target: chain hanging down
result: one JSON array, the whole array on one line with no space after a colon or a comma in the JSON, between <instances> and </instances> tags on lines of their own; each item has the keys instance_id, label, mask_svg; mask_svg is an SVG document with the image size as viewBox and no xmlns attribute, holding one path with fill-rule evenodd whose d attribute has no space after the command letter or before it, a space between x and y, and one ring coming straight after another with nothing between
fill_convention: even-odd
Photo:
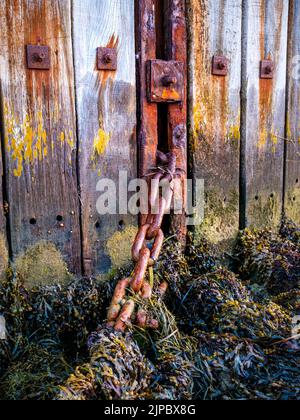
<instances>
[{"instance_id":1,"label":"chain hanging down","mask_svg":"<svg viewBox=\"0 0 300 420\"><path fill-rule=\"evenodd\" d=\"M136 265L131 278L127 278L122 280L117 284L107 316L108 325L118 331L125 331L128 325L133 322L141 328L149 328L154 329L158 328L158 320L149 319L147 314L144 310L140 309L136 311L136 305L134 300L126 297L127 290L131 288L131 293L139 294L144 299L150 299L152 295L152 287L145 279L148 268L155 265L160 255L164 240L164 234L161 228L165 214L170 210L174 194L174 181L177 176L180 177L180 172L176 168L176 157L175 153L171 153L165 154L161 152L157 152L157 157L158 165L151 174L148 174L150 190L148 208L151 209L144 224L140 228L135 239L132 249L132 259ZM162 295L166 292L168 286L165 281L159 286L159 290ZM150 250L147 246L147 241L152 241L152 246ZM160 194L163 188L164 193Z\"/></svg>"}]
</instances>

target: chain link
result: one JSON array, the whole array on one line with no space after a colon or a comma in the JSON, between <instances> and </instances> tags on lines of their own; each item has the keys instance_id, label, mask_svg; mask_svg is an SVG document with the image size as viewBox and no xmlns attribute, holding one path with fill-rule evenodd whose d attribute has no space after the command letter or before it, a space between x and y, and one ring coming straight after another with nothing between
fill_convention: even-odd
<instances>
[{"instance_id":1,"label":"chain link","mask_svg":"<svg viewBox=\"0 0 300 420\"><path fill-rule=\"evenodd\" d=\"M117 284L108 313L108 325L115 328L118 331L125 331L128 325L133 321L141 328L145 328L158 329L158 320L149 319L148 314L143 309L138 309L135 315L135 304L134 300L126 297L127 289L131 288L131 292L138 294L145 300L150 299L152 295L152 287L145 279L148 268L155 265L160 255L164 240L164 234L161 228L165 214L170 210L174 193L174 178L180 176L180 172L176 168L176 154L171 152L167 154L157 151L157 157L158 165L148 176L150 189L149 200L150 211L145 222L140 228L136 236L132 249L132 261L136 263L132 278L123 279ZM159 294L162 296L166 293L168 286L167 282L163 282L158 289ZM152 245L149 250L147 245L147 241L153 241Z\"/></svg>"}]
</instances>

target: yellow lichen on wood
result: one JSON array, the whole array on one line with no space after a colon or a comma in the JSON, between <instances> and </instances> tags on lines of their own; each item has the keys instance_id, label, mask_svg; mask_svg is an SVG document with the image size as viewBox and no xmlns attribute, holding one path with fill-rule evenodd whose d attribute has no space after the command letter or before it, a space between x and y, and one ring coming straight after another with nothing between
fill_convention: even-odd
<instances>
[{"instance_id":1,"label":"yellow lichen on wood","mask_svg":"<svg viewBox=\"0 0 300 420\"><path fill-rule=\"evenodd\" d=\"M6 272L8 268L9 264L9 256L8 252L6 239L4 235L0 233L0 280L5 278L6 276Z\"/></svg>"},{"instance_id":2,"label":"yellow lichen on wood","mask_svg":"<svg viewBox=\"0 0 300 420\"><path fill-rule=\"evenodd\" d=\"M133 226L129 226L123 231L119 231L114 234L107 242L106 247L107 252L112 262L113 268L117 268L126 266L131 260L131 248L135 237L137 233L137 227Z\"/></svg>"},{"instance_id":3,"label":"yellow lichen on wood","mask_svg":"<svg viewBox=\"0 0 300 420\"><path fill-rule=\"evenodd\" d=\"M48 147L48 137L44 122L43 112L39 111L34 115L25 114L20 121L13 110L6 101L4 104L4 118L5 140L5 147L14 162L13 173L15 177L21 177L24 169L24 164L31 165L48 157L49 152ZM62 131L59 138L62 145L66 143L72 151L75 147L74 135L72 131L66 131L67 135ZM55 146L51 135L51 148L53 153ZM53 126L58 125L58 122L52 121Z\"/></svg>"},{"instance_id":4,"label":"yellow lichen on wood","mask_svg":"<svg viewBox=\"0 0 300 420\"><path fill-rule=\"evenodd\" d=\"M230 139L236 140L240 140L241 136L240 131L240 125L233 125L229 127L229 134L228 134Z\"/></svg>"},{"instance_id":5,"label":"yellow lichen on wood","mask_svg":"<svg viewBox=\"0 0 300 420\"><path fill-rule=\"evenodd\" d=\"M266 129L262 129L264 130L261 130L259 137L258 146L259 149L261 149L265 147L267 143L268 137L268 133Z\"/></svg>"},{"instance_id":6,"label":"yellow lichen on wood","mask_svg":"<svg viewBox=\"0 0 300 420\"><path fill-rule=\"evenodd\" d=\"M105 152L111 137L111 134L107 133L101 128L100 127L97 134L94 139L93 146L93 155L92 160L96 161L97 157L104 155Z\"/></svg>"}]
</instances>

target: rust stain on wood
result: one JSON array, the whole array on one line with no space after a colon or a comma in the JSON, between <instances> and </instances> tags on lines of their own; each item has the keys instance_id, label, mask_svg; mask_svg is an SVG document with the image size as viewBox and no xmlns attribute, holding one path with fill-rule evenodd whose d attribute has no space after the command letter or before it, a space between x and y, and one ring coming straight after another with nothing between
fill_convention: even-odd
<instances>
[{"instance_id":1,"label":"rust stain on wood","mask_svg":"<svg viewBox=\"0 0 300 420\"><path fill-rule=\"evenodd\" d=\"M95 64L95 70L99 72L99 84L97 87L99 90L101 96L101 89L105 89L107 83L109 79L114 80L116 76L116 72L114 71L98 71L97 68L97 64ZM107 48L114 48L118 50L119 44L119 37L115 35L117 34L112 34L108 42L105 46ZM123 64L118 61L118 65L122 65Z\"/></svg>"},{"instance_id":2,"label":"rust stain on wood","mask_svg":"<svg viewBox=\"0 0 300 420\"><path fill-rule=\"evenodd\" d=\"M193 114L190 148L193 154L194 177L205 180L206 202L205 219L202 225L198 230L200 234L223 249L231 245L238 231L239 202L239 166L240 132L240 106L241 28L241 2L231 1L227 2L202 0L190 0L188 4L190 31L190 68L194 70L189 74L192 86ZM212 57L216 55L226 56L229 60L228 76L224 77L212 76Z\"/></svg>"},{"instance_id":3,"label":"rust stain on wood","mask_svg":"<svg viewBox=\"0 0 300 420\"><path fill-rule=\"evenodd\" d=\"M72 55L70 1L38 1L7 0L0 11L1 64L2 106L4 113L4 125L6 173L12 251L14 257L28 247L42 239L51 241L61 250L72 271L81 272L79 213L76 167L76 139L73 62ZM49 71L27 69L25 48L27 44L49 46L52 65ZM57 217L63 218L63 222L57 223Z\"/></svg>"}]
</instances>

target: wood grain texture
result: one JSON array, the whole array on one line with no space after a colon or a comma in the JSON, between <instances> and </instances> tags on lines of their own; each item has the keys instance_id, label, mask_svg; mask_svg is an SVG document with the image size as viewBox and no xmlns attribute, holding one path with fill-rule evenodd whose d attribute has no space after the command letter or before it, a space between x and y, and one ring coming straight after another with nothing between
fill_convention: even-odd
<instances>
[{"instance_id":1,"label":"wood grain texture","mask_svg":"<svg viewBox=\"0 0 300 420\"><path fill-rule=\"evenodd\" d=\"M116 214L99 216L96 207L97 200L101 193L96 191L97 182L104 178L109 178L118 183L119 171L124 170L128 172L128 179L136 177L136 85L135 62L134 17L134 0L73 0L73 17L76 85L79 138L80 143L79 164L82 207L83 250L84 270L86 274L97 273L105 273L112 268L112 256L107 245L108 241L112 242L112 236L120 240L120 236L113 236L117 233L122 233L122 229L137 225L136 217ZM118 51L118 68L116 72L104 71L96 71L96 47L116 47ZM127 247L131 240L131 235L127 240Z\"/></svg>"},{"instance_id":2,"label":"wood grain texture","mask_svg":"<svg viewBox=\"0 0 300 420\"><path fill-rule=\"evenodd\" d=\"M185 243L187 231L186 216L186 199L184 189L187 176L187 76L187 37L185 0L168 0L167 18L168 20L167 49L167 56L168 60L174 60L183 63L185 76L184 81L184 92L183 99L180 103L174 104L169 104L168 109L168 140L169 150L176 154L177 160L177 168L182 171L181 179L182 189L184 195L183 200L183 211L181 215L171 215L171 231L175 232L179 241L183 244Z\"/></svg>"},{"instance_id":3,"label":"wood grain texture","mask_svg":"<svg viewBox=\"0 0 300 420\"><path fill-rule=\"evenodd\" d=\"M70 0L7 0L1 4L0 15L0 58L1 98L4 117L4 141L12 252L15 256L40 240L48 240L57 245L65 257L71 270L81 272L79 206L76 171L76 137L74 95L74 83L71 32L71 15ZM38 44L50 46L52 66L50 71L26 70L25 44Z\"/></svg>"},{"instance_id":4,"label":"wood grain texture","mask_svg":"<svg viewBox=\"0 0 300 420\"><path fill-rule=\"evenodd\" d=\"M285 213L288 218L299 224L300 224L300 2L297 0L290 0L289 21L288 56L288 87L287 110L287 124L286 135L287 141L286 145L287 149L286 158L286 174L285 197Z\"/></svg>"},{"instance_id":5,"label":"wood grain texture","mask_svg":"<svg viewBox=\"0 0 300 420\"><path fill-rule=\"evenodd\" d=\"M244 154L243 159L245 182L245 217L247 225L259 227L277 227L280 221L282 210L284 162L284 140L286 89L287 41L288 14L289 2L285 0L262 0L258 1L246 0L243 4L243 85L242 93L243 109L242 141ZM273 59L275 64L275 74L273 80L260 80L259 75L260 61L264 59Z\"/></svg>"},{"instance_id":6,"label":"wood grain texture","mask_svg":"<svg viewBox=\"0 0 300 420\"><path fill-rule=\"evenodd\" d=\"M240 0L188 0L188 7L190 30L190 76L190 90L189 94L190 106L190 117L192 125L191 153L193 157L193 171L196 178L205 180L206 202L205 220L200 229L200 233L213 243L225 248L235 237L239 227L239 186L240 106L241 68L241 33L242 9ZM214 55L225 55L230 61L228 76L223 77L212 76L212 59Z\"/></svg>"},{"instance_id":7,"label":"wood grain texture","mask_svg":"<svg viewBox=\"0 0 300 420\"><path fill-rule=\"evenodd\" d=\"M4 191L3 186L4 169L3 168L3 159L1 147L0 148L0 234L2 234L5 239L6 242L7 240L7 231L6 233L7 224L5 214L5 206L3 194ZM1 124L0 133L0 141L2 145L2 139L5 134L4 134L2 116L1 118L0 116L0 126ZM4 114L3 113L0 106L0 115Z\"/></svg>"}]
</instances>

